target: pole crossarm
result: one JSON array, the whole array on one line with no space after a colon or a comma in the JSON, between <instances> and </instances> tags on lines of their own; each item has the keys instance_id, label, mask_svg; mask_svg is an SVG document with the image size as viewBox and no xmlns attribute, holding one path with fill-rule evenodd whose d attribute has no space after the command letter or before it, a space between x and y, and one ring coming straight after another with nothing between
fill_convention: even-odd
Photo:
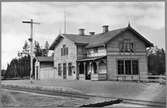
<instances>
[{"instance_id":1,"label":"pole crossarm","mask_svg":"<svg viewBox=\"0 0 167 108\"><path fill-rule=\"evenodd\" d=\"M22 23L31 23L36 24L40 24L40 23L28 21L22 21Z\"/></svg>"},{"instance_id":2,"label":"pole crossarm","mask_svg":"<svg viewBox=\"0 0 167 108\"><path fill-rule=\"evenodd\" d=\"M29 20L31 21L22 21L22 23L26 23L37 24L41 24L37 22L33 22L33 19Z\"/></svg>"}]
</instances>

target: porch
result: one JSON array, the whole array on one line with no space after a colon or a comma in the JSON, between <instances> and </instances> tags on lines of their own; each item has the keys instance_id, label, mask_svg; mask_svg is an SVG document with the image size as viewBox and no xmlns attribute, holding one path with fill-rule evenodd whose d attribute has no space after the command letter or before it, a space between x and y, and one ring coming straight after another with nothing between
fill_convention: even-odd
<instances>
[{"instance_id":1,"label":"porch","mask_svg":"<svg viewBox=\"0 0 167 108\"><path fill-rule=\"evenodd\" d=\"M99 57L91 57L77 60L77 79L82 80L107 80L107 67L106 56L103 56Z\"/></svg>"}]
</instances>

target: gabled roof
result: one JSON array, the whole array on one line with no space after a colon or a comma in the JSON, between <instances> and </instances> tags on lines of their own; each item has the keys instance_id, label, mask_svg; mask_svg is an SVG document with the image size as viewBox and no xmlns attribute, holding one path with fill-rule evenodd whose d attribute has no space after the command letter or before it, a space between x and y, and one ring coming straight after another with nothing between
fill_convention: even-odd
<instances>
[{"instance_id":1,"label":"gabled roof","mask_svg":"<svg viewBox=\"0 0 167 108\"><path fill-rule=\"evenodd\" d=\"M40 62L53 62L53 57L52 56L48 57L44 57L40 56L36 58L38 59L37 60Z\"/></svg>"},{"instance_id":2,"label":"gabled roof","mask_svg":"<svg viewBox=\"0 0 167 108\"><path fill-rule=\"evenodd\" d=\"M77 43L80 44L80 43L84 44L88 44L90 39L91 39L91 36L89 35L83 35L85 36L78 35L74 34L76 35L72 34L61 34L66 37L72 41L77 44Z\"/></svg>"},{"instance_id":3,"label":"gabled roof","mask_svg":"<svg viewBox=\"0 0 167 108\"><path fill-rule=\"evenodd\" d=\"M89 48L93 47L104 46L106 43L107 42L122 32L126 30L126 28L120 28L122 29L118 29L114 30L104 33L97 34L93 36L92 37L89 41L89 44L85 47Z\"/></svg>"},{"instance_id":4,"label":"gabled roof","mask_svg":"<svg viewBox=\"0 0 167 108\"><path fill-rule=\"evenodd\" d=\"M58 36L51 45L49 49L51 50L55 50L54 49L56 46L61 40L61 39L65 37L77 44L88 44L89 39L90 41L91 36L87 35L82 36L74 34L62 34L58 35Z\"/></svg>"},{"instance_id":5,"label":"gabled roof","mask_svg":"<svg viewBox=\"0 0 167 108\"><path fill-rule=\"evenodd\" d=\"M59 42L60 42L63 37L60 35L62 34L58 35L49 48L49 50L54 50L54 49Z\"/></svg>"},{"instance_id":6,"label":"gabled roof","mask_svg":"<svg viewBox=\"0 0 167 108\"><path fill-rule=\"evenodd\" d=\"M63 37L65 37L77 44L82 44L87 45L86 48L90 48L95 47L103 46L109 42L109 41L113 39L117 36L125 31L129 30L130 31L136 34L136 37L143 41L146 46L146 47L153 46L153 44L145 38L135 30L129 25L128 26L128 27L118 29L103 33L101 33L93 35L89 36L91 35L86 35L82 36L74 34L63 34L59 35L56 39L52 44L50 47L50 50L53 50L58 43L60 42Z\"/></svg>"},{"instance_id":7,"label":"gabled roof","mask_svg":"<svg viewBox=\"0 0 167 108\"><path fill-rule=\"evenodd\" d=\"M95 47L103 46L109 42L109 41L113 39L120 34L128 30L134 33L136 37L143 41L146 46L146 47L153 46L153 44L145 38L135 30L129 25L128 26L128 27L118 29L114 30L104 33L97 34L93 36L90 40L88 46L87 44L86 48L90 48Z\"/></svg>"}]
</instances>

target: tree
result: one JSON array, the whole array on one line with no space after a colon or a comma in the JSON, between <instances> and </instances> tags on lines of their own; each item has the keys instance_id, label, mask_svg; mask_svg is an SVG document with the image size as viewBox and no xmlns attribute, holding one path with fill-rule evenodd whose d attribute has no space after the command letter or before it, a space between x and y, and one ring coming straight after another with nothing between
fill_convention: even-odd
<instances>
[{"instance_id":1,"label":"tree","mask_svg":"<svg viewBox=\"0 0 167 108\"><path fill-rule=\"evenodd\" d=\"M1 72L1 76L5 76L6 70L2 69Z\"/></svg>"},{"instance_id":2,"label":"tree","mask_svg":"<svg viewBox=\"0 0 167 108\"><path fill-rule=\"evenodd\" d=\"M10 64L7 65L7 69L5 75L6 78L11 78L18 77L22 78L26 76L29 76L30 74L30 61L29 48L28 43L25 41L23 48L23 51L22 49L21 53L18 54L19 58L15 58L11 60Z\"/></svg>"},{"instance_id":3,"label":"tree","mask_svg":"<svg viewBox=\"0 0 167 108\"><path fill-rule=\"evenodd\" d=\"M7 65L7 68L5 74L4 72L5 78L11 78L18 77L22 78L25 77L30 76L30 62L29 47L27 42L26 40L23 46L23 49L21 53L19 53L19 58L15 58L11 60L10 64ZM46 40L45 47L46 48L42 49L41 48L38 42L36 41L35 40L34 50L35 48L34 54L35 52L35 56L47 56L49 49L49 45L47 41ZM33 62L33 75L34 77L35 69L35 61L36 61L34 57Z\"/></svg>"},{"instance_id":4,"label":"tree","mask_svg":"<svg viewBox=\"0 0 167 108\"><path fill-rule=\"evenodd\" d=\"M28 51L29 45L28 47L28 42L26 40L23 47L23 50Z\"/></svg>"},{"instance_id":5,"label":"tree","mask_svg":"<svg viewBox=\"0 0 167 108\"><path fill-rule=\"evenodd\" d=\"M42 56L42 50L38 42L36 40L35 43L35 49L34 47L35 51L34 51L36 58L38 56Z\"/></svg>"},{"instance_id":6,"label":"tree","mask_svg":"<svg viewBox=\"0 0 167 108\"><path fill-rule=\"evenodd\" d=\"M155 75L164 75L165 73L165 67L166 69L165 64L165 52L163 48L161 49L160 50L157 46L155 47L154 47L147 49L148 59L148 70L150 74Z\"/></svg>"},{"instance_id":7,"label":"tree","mask_svg":"<svg viewBox=\"0 0 167 108\"><path fill-rule=\"evenodd\" d=\"M44 49L42 51L42 56L48 56L49 48L49 44L47 40L45 43Z\"/></svg>"}]
</instances>

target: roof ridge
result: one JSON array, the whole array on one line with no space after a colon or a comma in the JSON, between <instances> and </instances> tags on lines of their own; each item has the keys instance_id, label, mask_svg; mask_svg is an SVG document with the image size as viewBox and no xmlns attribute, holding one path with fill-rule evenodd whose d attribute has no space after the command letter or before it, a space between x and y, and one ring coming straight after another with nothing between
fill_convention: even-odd
<instances>
[{"instance_id":1,"label":"roof ridge","mask_svg":"<svg viewBox=\"0 0 167 108\"><path fill-rule=\"evenodd\" d=\"M129 26L125 27L119 28L116 29L110 30L109 31L104 33L105 32L101 32L93 35L82 35L84 36L90 36L91 37L95 35L103 34L114 31L116 30L129 28ZM65 34L64 33L61 35L72 35L81 36L81 35L72 33L68 34L67 33Z\"/></svg>"}]
</instances>

